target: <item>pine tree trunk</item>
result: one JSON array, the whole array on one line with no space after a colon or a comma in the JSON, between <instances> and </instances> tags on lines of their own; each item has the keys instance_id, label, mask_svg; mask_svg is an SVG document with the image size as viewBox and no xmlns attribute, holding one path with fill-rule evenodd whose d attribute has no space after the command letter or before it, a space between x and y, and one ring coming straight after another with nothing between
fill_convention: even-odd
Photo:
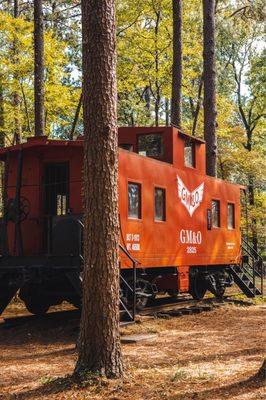
<instances>
[{"instance_id":1,"label":"pine tree trunk","mask_svg":"<svg viewBox=\"0 0 266 400\"><path fill-rule=\"evenodd\" d=\"M250 173L248 176L248 191L249 197L248 195L249 201L249 203L252 208L254 208L255 204L254 185L254 178ZM258 245L257 226L257 222L255 217L251 218L251 223L252 241L253 247L256 252L258 251Z\"/></svg>"},{"instance_id":2,"label":"pine tree trunk","mask_svg":"<svg viewBox=\"0 0 266 400\"><path fill-rule=\"evenodd\" d=\"M157 127L159 126L161 98L160 86L159 79L159 49L158 45L159 33L159 29L161 17L161 11L159 10L160 11L155 11L156 16L155 27L155 39L154 37L155 45L155 83L154 81L155 87L155 109L154 107L155 113L155 126Z\"/></svg>"},{"instance_id":3,"label":"pine tree trunk","mask_svg":"<svg viewBox=\"0 0 266 400\"><path fill-rule=\"evenodd\" d=\"M172 6L173 12L173 56L172 79L172 95L171 116L171 120L172 124L181 128L182 116L182 0L173 0Z\"/></svg>"},{"instance_id":4,"label":"pine tree trunk","mask_svg":"<svg viewBox=\"0 0 266 400\"><path fill-rule=\"evenodd\" d=\"M216 77L215 54L215 0L203 0L203 59L204 69L203 73L204 85L204 136L206 143L206 174L212 176L217 176L217 148L216 125Z\"/></svg>"},{"instance_id":5,"label":"pine tree trunk","mask_svg":"<svg viewBox=\"0 0 266 400\"><path fill-rule=\"evenodd\" d=\"M82 91L79 98L79 101L76 110L73 122L69 136L69 140L73 140L77 124L79 119L79 115L81 110L82 104Z\"/></svg>"},{"instance_id":6,"label":"pine tree trunk","mask_svg":"<svg viewBox=\"0 0 266 400\"><path fill-rule=\"evenodd\" d=\"M198 123L198 119L201 107L202 101L202 97L203 79L203 75L200 79L198 91L198 97L195 111L193 115L193 123L191 135L192 133L193 137L196 133L196 131Z\"/></svg>"},{"instance_id":7,"label":"pine tree trunk","mask_svg":"<svg viewBox=\"0 0 266 400\"><path fill-rule=\"evenodd\" d=\"M165 122L166 126L169 126L169 113L170 115L169 110L169 100L167 97L165 100Z\"/></svg>"},{"instance_id":8,"label":"pine tree trunk","mask_svg":"<svg viewBox=\"0 0 266 400\"><path fill-rule=\"evenodd\" d=\"M21 142L22 130L20 119L20 97L17 90L15 90L13 94L14 117L14 125L13 144L17 144ZM18 46L16 38L15 38L13 42L13 61L14 65L17 65L18 61ZM19 0L14 0L13 7L13 16L14 18L18 18L19 14ZM19 77L17 72L15 70L14 75L14 81L18 89L19 83Z\"/></svg>"},{"instance_id":9,"label":"pine tree trunk","mask_svg":"<svg viewBox=\"0 0 266 400\"><path fill-rule=\"evenodd\" d=\"M34 0L34 92L35 114L35 136L42 136L45 134L44 131L44 38L43 15L43 4L42 0Z\"/></svg>"},{"instance_id":10,"label":"pine tree trunk","mask_svg":"<svg viewBox=\"0 0 266 400\"><path fill-rule=\"evenodd\" d=\"M84 221L85 225L84 238L84 253L85 261L83 277L83 300L79 346L79 355L76 367L76 373L87 371L98 372L109 377L118 377L122 375L122 367L119 328L119 274L118 255L119 233L118 208L118 156L117 119L116 56L115 0L82 0L83 55L84 136L85 134L84 153Z\"/></svg>"}]
</instances>

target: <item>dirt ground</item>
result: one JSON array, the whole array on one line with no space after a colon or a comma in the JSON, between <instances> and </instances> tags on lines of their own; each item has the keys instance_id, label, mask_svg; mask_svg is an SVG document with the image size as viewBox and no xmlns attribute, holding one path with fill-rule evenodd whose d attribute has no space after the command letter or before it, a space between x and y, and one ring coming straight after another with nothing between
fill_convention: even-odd
<instances>
[{"instance_id":1,"label":"dirt ground","mask_svg":"<svg viewBox=\"0 0 266 400\"><path fill-rule=\"evenodd\" d=\"M241 400L254 400L265 399L266 395L262 382L252 378L258 370L265 355L265 305L258 304L249 307L227 305L209 312L168 319L150 319L144 318L138 323L122 329L122 334L143 333L155 333L154 338L134 344L123 345L125 376L123 380L105 381L89 378L82 388L65 377L72 373L76 358L75 344L78 332L78 320L72 315L63 319L55 318L43 321L37 319L28 321L21 325L10 327L0 323L0 400L40 399L67 400L101 400L105 399L116 400L197 400L201 399L216 400L220 399ZM5 314L16 314L18 306L12 305Z\"/></svg>"}]
</instances>

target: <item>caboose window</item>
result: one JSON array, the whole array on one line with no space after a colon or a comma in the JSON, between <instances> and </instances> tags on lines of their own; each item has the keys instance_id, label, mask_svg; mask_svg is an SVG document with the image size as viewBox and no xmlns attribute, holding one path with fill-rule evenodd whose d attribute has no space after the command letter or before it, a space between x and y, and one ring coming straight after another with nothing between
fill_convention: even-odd
<instances>
[{"instance_id":1,"label":"caboose window","mask_svg":"<svg viewBox=\"0 0 266 400\"><path fill-rule=\"evenodd\" d=\"M234 204L230 203L228 203L227 208L227 215L228 229L234 229L235 227L235 208Z\"/></svg>"},{"instance_id":2,"label":"caboose window","mask_svg":"<svg viewBox=\"0 0 266 400\"><path fill-rule=\"evenodd\" d=\"M195 143L188 140L187 139L184 143L184 162L186 167L191 167L195 168Z\"/></svg>"},{"instance_id":3,"label":"caboose window","mask_svg":"<svg viewBox=\"0 0 266 400\"><path fill-rule=\"evenodd\" d=\"M141 219L141 185L137 183L128 183L128 214L129 218L140 219Z\"/></svg>"},{"instance_id":4,"label":"caboose window","mask_svg":"<svg viewBox=\"0 0 266 400\"><path fill-rule=\"evenodd\" d=\"M212 226L217 228L220 227L220 201L216 200L212 200Z\"/></svg>"},{"instance_id":5,"label":"caboose window","mask_svg":"<svg viewBox=\"0 0 266 400\"><path fill-rule=\"evenodd\" d=\"M69 167L68 163L53 163L44 165L44 200L45 214L48 216L58 216L65 215L67 212L69 197Z\"/></svg>"},{"instance_id":6,"label":"caboose window","mask_svg":"<svg viewBox=\"0 0 266 400\"><path fill-rule=\"evenodd\" d=\"M155 188L155 220L158 221L164 221L166 220L166 216L165 197L165 189L159 188Z\"/></svg>"},{"instance_id":7,"label":"caboose window","mask_svg":"<svg viewBox=\"0 0 266 400\"><path fill-rule=\"evenodd\" d=\"M154 134L142 134L138 136L137 144L138 154L146 156L156 158L161 158L164 154L163 139L162 134L158 133Z\"/></svg>"}]
</instances>

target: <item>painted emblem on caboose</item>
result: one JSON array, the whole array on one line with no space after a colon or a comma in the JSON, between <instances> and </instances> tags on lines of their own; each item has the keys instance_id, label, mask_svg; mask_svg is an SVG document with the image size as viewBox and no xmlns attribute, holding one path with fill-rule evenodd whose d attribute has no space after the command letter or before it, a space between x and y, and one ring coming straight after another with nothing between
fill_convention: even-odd
<instances>
[{"instance_id":1,"label":"painted emblem on caboose","mask_svg":"<svg viewBox=\"0 0 266 400\"><path fill-rule=\"evenodd\" d=\"M180 199L182 204L184 205L191 217L195 211L199 206L203 199L204 187L204 182L197 187L194 191L190 192L186 187L183 182L177 174L178 190L178 196Z\"/></svg>"}]
</instances>

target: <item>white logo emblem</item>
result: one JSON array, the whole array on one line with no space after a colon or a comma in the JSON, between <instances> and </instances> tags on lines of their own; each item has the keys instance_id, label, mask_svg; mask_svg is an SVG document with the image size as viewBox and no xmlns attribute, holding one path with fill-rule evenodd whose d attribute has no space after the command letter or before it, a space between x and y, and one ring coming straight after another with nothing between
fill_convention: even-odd
<instances>
[{"instance_id":1,"label":"white logo emblem","mask_svg":"<svg viewBox=\"0 0 266 400\"><path fill-rule=\"evenodd\" d=\"M185 206L191 217L196 209L198 208L203 199L204 187L204 183L203 183L196 188L193 192L190 192L186 187L181 179L177 175L178 187L178 196L180 199L182 204Z\"/></svg>"}]
</instances>

